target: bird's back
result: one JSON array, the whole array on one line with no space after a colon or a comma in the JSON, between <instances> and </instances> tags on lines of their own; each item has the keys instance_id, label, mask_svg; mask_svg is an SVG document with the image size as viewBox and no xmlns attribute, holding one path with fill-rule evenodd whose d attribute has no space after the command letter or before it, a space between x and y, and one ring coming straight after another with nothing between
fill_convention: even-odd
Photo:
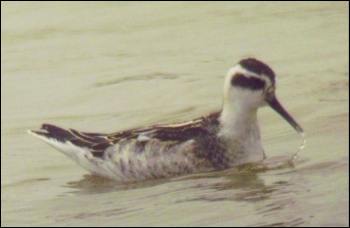
<instances>
[{"instance_id":1,"label":"bird's back","mask_svg":"<svg viewBox=\"0 0 350 228\"><path fill-rule=\"evenodd\" d=\"M41 131L32 131L35 135L39 137L64 153L86 169L95 174L123 181L134 181L155 178L169 177L208 170L219 167L224 165L224 157L216 137L219 113L214 113L207 116L196 119L185 123L169 125L157 125L146 128L138 128L111 134L104 134L80 132L72 129L66 130L52 125L44 124Z\"/></svg>"}]
</instances>

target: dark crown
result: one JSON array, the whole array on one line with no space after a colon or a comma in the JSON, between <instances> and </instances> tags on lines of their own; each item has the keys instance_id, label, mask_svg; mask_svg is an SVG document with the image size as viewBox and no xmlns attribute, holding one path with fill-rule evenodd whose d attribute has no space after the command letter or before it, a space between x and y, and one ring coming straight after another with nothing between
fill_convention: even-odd
<instances>
[{"instance_id":1,"label":"dark crown","mask_svg":"<svg viewBox=\"0 0 350 228\"><path fill-rule=\"evenodd\" d=\"M266 64L254 58L248 58L240 61L239 64L244 68L259 75L261 75L263 74L270 78L271 81L274 85L275 83L275 74L273 70Z\"/></svg>"}]
</instances>

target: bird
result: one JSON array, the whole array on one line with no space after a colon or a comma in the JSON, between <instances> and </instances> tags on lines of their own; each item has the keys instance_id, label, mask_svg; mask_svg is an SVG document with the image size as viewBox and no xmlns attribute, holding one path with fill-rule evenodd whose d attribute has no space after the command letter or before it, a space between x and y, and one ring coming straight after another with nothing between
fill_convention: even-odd
<instances>
[{"instance_id":1,"label":"bird","mask_svg":"<svg viewBox=\"0 0 350 228\"><path fill-rule=\"evenodd\" d=\"M278 100L275 92L276 88L276 76L274 71L265 63L255 58L245 58L230 68L224 80L223 103L221 110L194 119L190 121L172 124L156 124L148 127L134 128L113 133L94 133L62 128L51 124L43 124L39 130L29 130L28 132L47 143L67 156L93 174L121 182L132 182L152 179L167 178L188 174L228 169L239 165L262 162L266 157L261 139L257 115L258 109L264 106L269 106L282 116L298 133L303 133L303 129L286 110Z\"/></svg>"}]
</instances>

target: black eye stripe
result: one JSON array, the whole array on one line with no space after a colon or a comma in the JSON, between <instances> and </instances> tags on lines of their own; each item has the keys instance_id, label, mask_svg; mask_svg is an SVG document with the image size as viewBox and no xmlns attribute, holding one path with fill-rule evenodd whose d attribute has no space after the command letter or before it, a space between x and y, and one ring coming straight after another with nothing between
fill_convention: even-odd
<instances>
[{"instance_id":1,"label":"black eye stripe","mask_svg":"<svg viewBox=\"0 0 350 228\"><path fill-rule=\"evenodd\" d=\"M232 78L231 83L232 86L237 86L242 87L247 89L256 90L263 89L265 85L265 81L254 77L245 77L245 76L241 74L237 74Z\"/></svg>"}]
</instances>

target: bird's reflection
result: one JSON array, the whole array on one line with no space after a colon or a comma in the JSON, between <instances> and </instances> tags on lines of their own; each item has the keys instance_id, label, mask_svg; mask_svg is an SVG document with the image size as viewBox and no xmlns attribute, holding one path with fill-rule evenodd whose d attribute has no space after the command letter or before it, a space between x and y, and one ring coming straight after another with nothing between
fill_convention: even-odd
<instances>
[{"instance_id":1,"label":"bird's reflection","mask_svg":"<svg viewBox=\"0 0 350 228\"><path fill-rule=\"evenodd\" d=\"M290 183L286 181L277 181L272 184L266 185L263 178L259 177L262 171L252 170L244 170L232 169L227 171L221 172L216 172L211 175L206 177L202 176L201 177L197 176L194 187L196 187L208 190L212 190L212 194L204 193L206 194L200 194L200 190L198 195L190 199L186 199L186 201L244 201L253 202L270 198L274 193ZM218 179L221 181L209 181L208 182L209 178L214 179ZM182 200L177 202L183 202Z\"/></svg>"},{"instance_id":2,"label":"bird's reflection","mask_svg":"<svg viewBox=\"0 0 350 228\"><path fill-rule=\"evenodd\" d=\"M120 183L110 179L105 178L91 174L85 174L81 180L76 181L72 181L65 184L64 186L75 190L70 193L85 194L93 194L110 192L119 191L138 188L142 188L151 187L168 181L166 179L152 180L144 181L140 182L124 183Z\"/></svg>"}]
</instances>

